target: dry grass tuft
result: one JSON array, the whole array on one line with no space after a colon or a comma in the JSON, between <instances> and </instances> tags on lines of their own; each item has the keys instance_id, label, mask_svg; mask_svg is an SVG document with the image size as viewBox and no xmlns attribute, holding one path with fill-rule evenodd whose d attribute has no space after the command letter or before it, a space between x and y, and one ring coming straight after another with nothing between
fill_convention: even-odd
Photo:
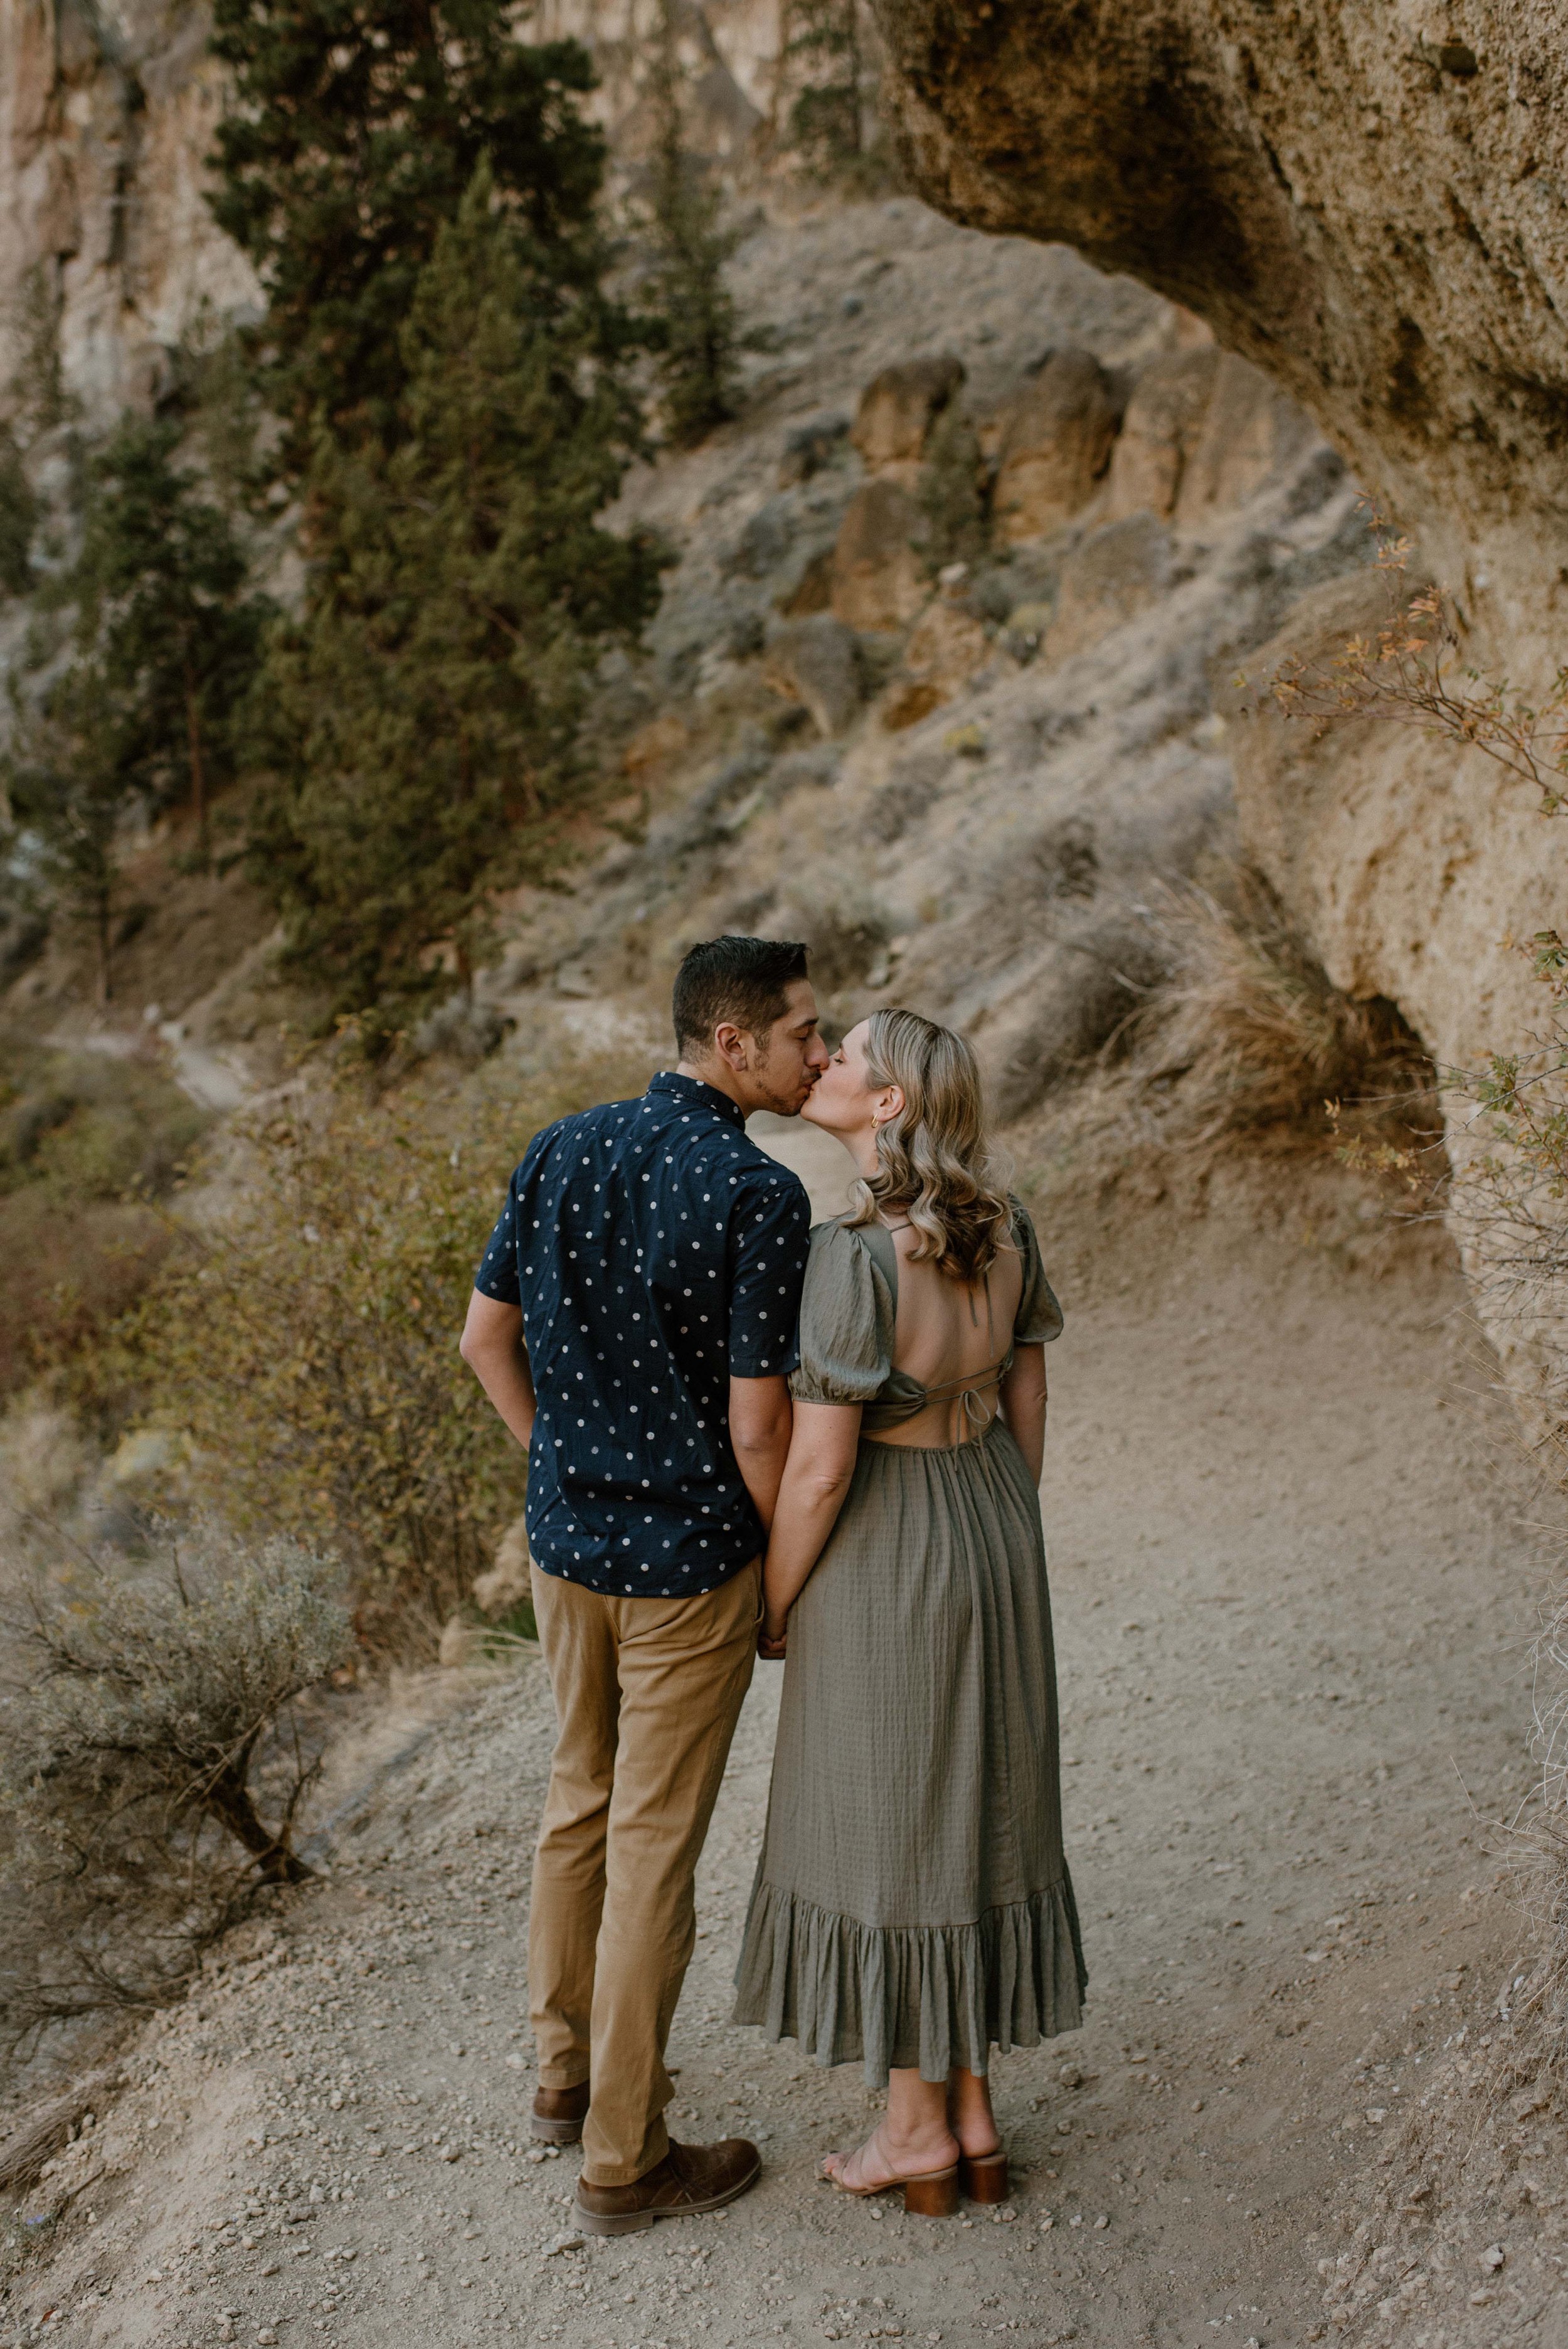
<instances>
[{"instance_id":1,"label":"dry grass tuft","mask_svg":"<svg viewBox=\"0 0 1568 2349\"><path fill-rule=\"evenodd\" d=\"M1393 1005L1379 998L1357 1001L1336 988L1292 933L1274 897L1257 875L1239 871L1229 877L1224 898L1195 887L1168 890L1150 916L1169 972L1135 1018L1142 1091L1159 1102L1166 1137L1200 1146L1236 1133L1256 1137L1268 1129L1327 1135L1336 1106L1391 1103L1430 1092L1433 1073L1418 1040Z\"/></svg>"}]
</instances>

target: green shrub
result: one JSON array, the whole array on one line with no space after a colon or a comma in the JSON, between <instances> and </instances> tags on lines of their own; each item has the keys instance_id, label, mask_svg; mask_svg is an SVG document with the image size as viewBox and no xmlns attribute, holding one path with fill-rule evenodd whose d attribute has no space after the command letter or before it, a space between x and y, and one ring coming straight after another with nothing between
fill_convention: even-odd
<instances>
[{"instance_id":1,"label":"green shrub","mask_svg":"<svg viewBox=\"0 0 1568 2349\"><path fill-rule=\"evenodd\" d=\"M986 467L973 421L956 400L950 401L938 419L931 435L918 498L928 531L923 559L933 575L953 563L976 564L986 554L989 540L988 486Z\"/></svg>"},{"instance_id":2,"label":"green shrub","mask_svg":"<svg viewBox=\"0 0 1568 2349\"><path fill-rule=\"evenodd\" d=\"M211 1120L152 1061L47 1051L14 1038L6 1040L7 1077L0 1085L0 1394L7 1393L100 1336L130 1308L169 1254L172 1233L153 1203L169 1194Z\"/></svg>"},{"instance_id":3,"label":"green shrub","mask_svg":"<svg viewBox=\"0 0 1568 2349\"><path fill-rule=\"evenodd\" d=\"M36 1184L63 1205L90 1200L163 1197L173 1186L211 1121L210 1114L190 1100L154 1061L91 1053L43 1052L18 1045L7 1051L9 1074L0 1085L0 1195Z\"/></svg>"},{"instance_id":4,"label":"green shrub","mask_svg":"<svg viewBox=\"0 0 1568 2349\"><path fill-rule=\"evenodd\" d=\"M0 1198L0 1396L12 1393L33 1379L68 1364L102 1339L136 1303L169 1256L173 1233L165 1215L142 1204L94 1201L67 1208L41 1185Z\"/></svg>"},{"instance_id":5,"label":"green shrub","mask_svg":"<svg viewBox=\"0 0 1568 2349\"><path fill-rule=\"evenodd\" d=\"M615 1088L607 1071L582 1071L573 1081L535 1079L520 1098L501 1091L510 1073L491 1067L480 1084L457 1102L411 1096L377 1107L333 1101L242 1128L247 1184L237 1206L171 1265L134 1319L114 1376L142 1397L145 1417L188 1438L198 1495L242 1527L284 1531L340 1556L347 1571L359 1638L377 1652L427 1656L522 1504L526 1463L456 1350L477 1264L514 1165L538 1126Z\"/></svg>"}]
</instances>

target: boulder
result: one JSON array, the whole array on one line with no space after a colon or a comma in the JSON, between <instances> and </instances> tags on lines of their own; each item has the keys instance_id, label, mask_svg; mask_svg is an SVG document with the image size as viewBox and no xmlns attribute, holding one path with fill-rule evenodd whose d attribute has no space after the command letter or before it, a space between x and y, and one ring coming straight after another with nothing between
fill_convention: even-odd
<instances>
[{"instance_id":1,"label":"boulder","mask_svg":"<svg viewBox=\"0 0 1568 2349\"><path fill-rule=\"evenodd\" d=\"M1212 347L1176 351L1159 358L1138 378L1110 464L1108 489L1108 519L1120 520L1141 510L1166 520L1173 515L1183 481L1203 429L1222 355Z\"/></svg>"},{"instance_id":2,"label":"boulder","mask_svg":"<svg viewBox=\"0 0 1568 2349\"><path fill-rule=\"evenodd\" d=\"M837 619L857 631L883 632L902 628L920 612L930 592L919 550L924 536L924 517L908 490L891 479L879 478L858 491L846 510L834 549L830 607Z\"/></svg>"},{"instance_id":3,"label":"boulder","mask_svg":"<svg viewBox=\"0 0 1568 2349\"><path fill-rule=\"evenodd\" d=\"M1295 455L1305 453L1316 437L1305 413L1254 367L1230 352L1220 353L1200 435L1182 478L1174 512L1179 528L1201 529L1206 521L1243 503Z\"/></svg>"},{"instance_id":4,"label":"boulder","mask_svg":"<svg viewBox=\"0 0 1568 2349\"><path fill-rule=\"evenodd\" d=\"M771 688L803 705L823 737L834 736L847 729L861 706L862 688L853 634L847 625L827 613L783 624L771 636L765 657L764 676Z\"/></svg>"},{"instance_id":5,"label":"boulder","mask_svg":"<svg viewBox=\"0 0 1568 2349\"><path fill-rule=\"evenodd\" d=\"M934 421L954 397L965 379L965 367L955 357L946 354L891 366L873 378L861 395L851 437L868 471L912 484L917 477Z\"/></svg>"},{"instance_id":6,"label":"boulder","mask_svg":"<svg viewBox=\"0 0 1568 2349\"><path fill-rule=\"evenodd\" d=\"M1153 602L1166 589L1171 574L1171 539L1165 525L1145 510L1093 531L1063 564L1056 613L1040 647L1047 660L1062 660L1088 648Z\"/></svg>"},{"instance_id":7,"label":"boulder","mask_svg":"<svg viewBox=\"0 0 1568 2349\"><path fill-rule=\"evenodd\" d=\"M883 707L882 722L887 730L898 731L914 724L950 699L989 658L992 647L982 624L959 605L943 597L933 603L916 626L906 646L903 676L894 682Z\"/></svg>"},{"instance_id":8,"label":"boulder","mask_svg":"<svg viewBox=\"0 0 1568 2349\"><path fill-rule=\"evenodd\" d=\"M1046 537L1069 521L1090 499L1109 461L1117 428L1117 405L1109 378L1089 352L1071 348L1054 354L1029 386L1009 404L1002 419L995 504L996 530L1005 543Z\"/></svg>"}]
</instances>

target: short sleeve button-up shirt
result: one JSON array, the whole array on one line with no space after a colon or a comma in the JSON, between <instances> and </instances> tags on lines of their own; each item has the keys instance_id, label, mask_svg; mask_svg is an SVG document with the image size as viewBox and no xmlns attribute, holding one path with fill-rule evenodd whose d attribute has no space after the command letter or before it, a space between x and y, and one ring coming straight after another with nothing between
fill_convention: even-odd
<instances>
[{"instance_id":1,"label":"short sleeve button-up shirt","mask_svg":"<svg viewBox=\"0 0 1568 2349\"><path fill-rule=\"evenodd\" d=\"M531 1446L526 1526L539 1568L606 1594L686 1597L716 1589L760 1552L765 1536L734 1456L727 1427L728 1378L786 1375L798 1365L797 1320L809 1245L810 1206L800 1180L747 1138L741 1109L715 1089L678 1073L660 1074L642 1099L608 1104L561 1121L536 1136L512 1181L474 1283L482 1294L520 1307L538 1408Z\"/></svg>"}]
</instances>

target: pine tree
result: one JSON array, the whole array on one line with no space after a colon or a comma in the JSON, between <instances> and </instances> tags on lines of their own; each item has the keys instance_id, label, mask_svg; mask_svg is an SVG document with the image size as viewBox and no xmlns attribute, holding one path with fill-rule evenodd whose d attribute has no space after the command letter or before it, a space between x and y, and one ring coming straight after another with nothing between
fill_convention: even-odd
<instances>
[{"instance_id":1,"label":"pine tree","mask_svg":"<svg viewBox=\"0 0 1568 2349\"><path fill-rule=\"evenodd\" d=\"M14 595L24 594L32 583L30 555L32 541L38 516L37 502L26 472L23 454L11 429L0 426L0 595Z\"/></svg>"},{"instance_id":2,"label":"pine tree","mask_svg":"<svg viewBox=\"0 0 1568 2349\"><path fill-rule=\"evenodd\" d=\"M603 141L576 109L594 78L587 53L573 40L528 45L517 40L510 0L215 0L212 50L234 73L237 104L218 132L215 218L254 263L269 297L265 320L253 339L273 407L284 420L284 470L297 476L311 463L313 430L321 419L344 439L385 440L397 429L404 376L399 332L441 223L452 218L481 156L489 156L496 186L511 202L538 272L591 296L602 264L594 211L603 171Z\"/></svg>"},{"instance_id":3,"label":"pine tree","mask_svg":"<svg viewBox=\"0 0 1568 2349\"><path fill-rule=\"evenodd\" d=\"M15 827L28 840L46 887L91 932L96 959L96 996L101 1009L112 995L112 940L119 880L119 835L134 794L121 756L121 715L98 664L87 660L73 663L37 703L26 705L12 679L13 725L11 743L0 768Z\"/></svg>"},{"instance_id":4,"label":"pine tree","mask_svg":"<svg viewBox=\"0 0 1568 2349\"><path fill-rule=\"evenodd\" d=\"M12 679L13 740L5 769L14 826L35 843L46 884L94 936L100 1003L111 995L113 920L119 887L119 840L129 814L189 802L204 843L211 793L236 772L249 692L256 674L269 603L249 590L247 558L230 521L177 460L182 429L177 419L126 420L87 470L84 526L77 561L52 583L48 601L54 615L71 614L68 658L29 697L19 674ZM44 667L61 648L45 627L37 632L33 666Z\"/></svg>"},{"instance_id":5,"label":"pine tree","mask_svg":"<svg viewBox=\"0 0 1568 2349\"><path fill-rule=\"evenodd\" d=\"M660 331L658 363L665 431L676 445L692 445L736 413L739 348L735 304L724 279L724 267L735 249L736 237L721 226L722 197L685 147L681 78L674 0L662 0L649 85L656 135L652 162L650 206L654 263L648 285Z\"/></svg>"},{"instance_id":6,"label":"pine tree","mask_svg":"<svg viewBox=\"0 0 1568 2349\"><path fill-rule=\"evenodd\" d=\"M819 179L862 178L869 160L865 127L870 79L860 16L860 0L789 0L780 63L802 77L788 116L789 140Z\"/></svg>"},{"instance_id":7,"label":"pine tree","mask_svg":"<svg viewBox=\"0 0 1568 2349\"><path fill-rule=\"evenodd\" d=\"M636 417L616 370L605 361L597 305L568 292L500 202L488 164L480 165L455 222L438 232L398 345L403 389L388 446L351 449L320 430L306 490L316 562L301 622L276 640L269 679L289 750L288 772L254 831L254 865L280 899L296 966L328 989L337 1015L358 1015L371 1049L382 1049L401 1020L469 976L485 944L484 903L495 887L546 874L562 852L562 819L582 793L573 742L600 644L638 632L656 601L657 554L645 539L615 537L596 524L636 444Z\"/></svg>"},{"instance_id":8,"label":"pine tree","mask_svg":"<svg viewBox=\"0 0 1568 2349\"><path fill-rule=\"evenodd\" d=\"M126 420L91 466L84 539L72 580L78 604L77 652L98 663L117 712L118 753L127 786L153 808L188 802L205 846L211 794L235 774L248 691L255 675L269 603L250 589L248 558L231 519L178 461L183 427L177 418Z\"/></svg>"}]
</instances>

